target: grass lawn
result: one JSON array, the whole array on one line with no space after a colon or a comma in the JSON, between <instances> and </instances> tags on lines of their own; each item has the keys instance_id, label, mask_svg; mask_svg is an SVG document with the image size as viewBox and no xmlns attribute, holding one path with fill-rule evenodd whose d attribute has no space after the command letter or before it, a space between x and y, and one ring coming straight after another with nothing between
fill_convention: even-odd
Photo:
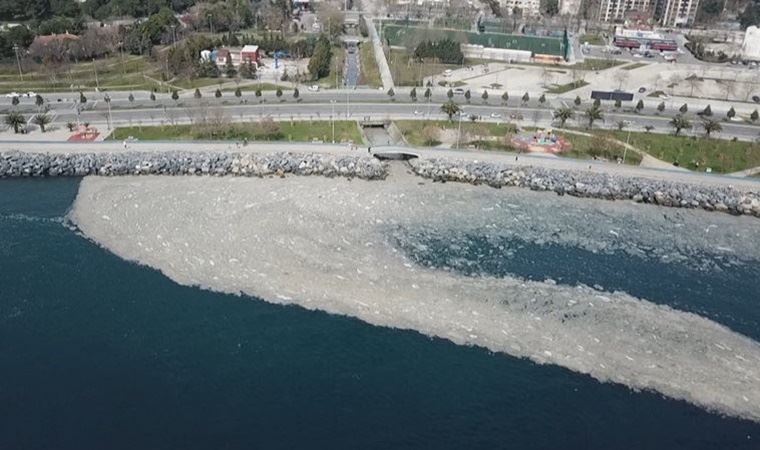
<instances>
[{"instance_id":1,"label":"grass lawn","mask_svg":"<svg viewBox=\"0 0 760 450\"><path fill-rule=\"evenodd\" d=\"M591 159L595 156L610 161L615 161L619 158L621 159L625 156L625 164L639 165L641 161L641 156L635 152L626 150L621 144L609 139L615 139L619 137L606 132L602 132L594 133L594 136L587 136L568 133L558 132L559 135L569 140L572 145L572 150L568 152L560 154L560 156L581 159Z\"/></svg>"},{"instance_id":2,"label":"grass lawn","mask_svg":"<svg viewBox=\"0 0 760 450\"><path fill-rule=\"evenodd\" d=\"M621 69L630 71L635 69L648 66L650 64L638 62L640 63L636 63L628 65L621 67Z\"/></svg>"},{"instance_id":3,"label":"grass lawn","mask_svg":"<svg viewBox=\"0 0 760 450\"><path fill-rule=\"evenodd\" d=\"M545 91L548 93L555 94L560 94L568 92L585 86L590 84L584 80L579 80L577 81L559 85L555 85Z\"/></svg>"},{"instance_id":4,"label":"grass lawn","mask_svg":"<svg viewBox=\"0 0 760 450\"><path fill-rule=\"evenodd\" d=\"M580 36L579 41L582 45L583 44L587 43L591 45L605 45L605 41L603 37L598 34L591 33L587 33Z\"/></svg>"},{"instance_id":5,"label":"grass lawn","mask_svg":"<svg viewBox=\"0 0 760 450\"><path fill-rule=\"evenodd\" d=\"M462 146L476 145L480 148L489 149L498 149L505 150L510 149L501 138L515 131L515 125L511 124L502 124L479 122L462 121ZM457 130L459 125L458 120L450 121L402 121L395 122L409 144L415 146L423 147L432 145L439 145L435 142L428 142L424 130L428 127L434 127L440 130ZM501 139L495 141L490 141L486 138L496 137Z\"/></svg>"},{"instance_id":6,"label":"grass lawn","mask_svg":"<svg viewBox=\"0 0 760 450\"><path fill-rule=\"evenodd\" d=\"M380 73L375 59L373 47L370 41L360 46L360 64L361 74L359 84L362 85L366 85L370 87L378 87L382 85Z\"/></svg>"},{"instance_id":7,"label":"grass lawn","mask_svg":"<svg viewBox=\"0 0 760 450\"><path fill-rule=\"evenodd\" d=\"M749 142L721 140L714 138L698 138L638 132L631 132L630 144L639 149L648 153L657 158L671 163L678 160L680 166L693 170L703 170L708 167L715 172L728 173L742 170L753 167L760 166L760 144ZM624 131L620 132L613 132L618 139L623 140L627 138L628 132Z\"/></svg>"},{"instance_id":8,"label":"grass lawn","mask_svg":"<svg viewBox=\"0 0 760 450\"><path fill-rule=\"evenodd\" d=\"M160 86L151 79L160 79L160 70L146 58L138 56L125 55L123 59L119 56L92 61L68 64L54 67L36 64L25 61L22 66L23 72L23 81L19 77L16 65L3 64L0 73L0 92L21 91L30 91L41 92L94 89L98 87L102 90L149 90Z\"/></svg>"},{"instance_id":9,"label":"grass lawn","mask_svg":"<svg viewBox=\"0 0 760 450\"><path fill-rule=\"evenodd\" d=\"M423 78L436 75L442 75L445 70L450 69L456 69L461 66L450 64L443 64L431 62L427 62L419 63L415 61L410 61L410 53L405 50L395 49L391 49L388 61L390 70L394 80L394 84L398 86L421 86Z\"/></svg>"},{"instance_id":10,"label":"grass lawn","mask_svg":"<svg viewBox=\"0 0 760 450\"><path fill-rule=\"evenodd\" d=\"M204 131L195 125L179 125L132 127L122 127L115 129L109 140L122 140L131 136L140 140L190 140L219 139L240 140L246 137L249 141L264 140L279 140L284 141L307 142L318 140L328 142L332 140L332 127L330 121L302 121L288 122L276 122L279 126L279 138L262 138L256 123L239 123L225 125L225 129L221 131L221 135L212 135ZM363 143L361 133L357 123L353 121L335 121L335 142L344 142L350 140L355 143Z\"/></svg>"},{"instance_id":11,"label":"grass lawn","mask_svg":"<svg viewBox=\"0 0 760 450\"><path fill-rule=\"evenodd\" d=\"M626 63L625 61L621 61L613 59L586 58L583 62L578 63L568 67L583 70L602 70L611 68Z\"/></svg>"}]
</instances>

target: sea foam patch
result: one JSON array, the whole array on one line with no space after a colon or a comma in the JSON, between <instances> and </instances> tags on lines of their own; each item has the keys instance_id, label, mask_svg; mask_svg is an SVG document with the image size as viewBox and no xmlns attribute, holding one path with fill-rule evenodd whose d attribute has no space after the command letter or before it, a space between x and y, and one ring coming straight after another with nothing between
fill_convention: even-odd
<instances>
[{"instance_id":1,"label":"sea foam patch","mask_svg":"<svg viewBox=\"0 0 760 450\"><path fill-rule=\"evenodd\" d=\"M396 246L389 230L470 227L516 233L528 239L543 240L601 251L607 248L650 251L675 264L720 247L733 248L732 258L758 258L758 230L740 219L694 211L664 214L660 208L580 199L557 198L545 193L499 191L483 187L428 183L395 168L388 182L368 182L306 177L278 179L184 178L152 177L84 180L70 217L87 236L122 257L158 269L177 282L225 292L249 294L274 303L293 303L308 308L356 317L371 324L415 330L462 344L477 345L537 362L559 365L601 380L619 383L637 389L648 389L716 411L760 421L760 344L706 318L619 293L602 292L586 286L566 286L511 277L470 276L420 266Z\"/></svg>"}]
</instances>

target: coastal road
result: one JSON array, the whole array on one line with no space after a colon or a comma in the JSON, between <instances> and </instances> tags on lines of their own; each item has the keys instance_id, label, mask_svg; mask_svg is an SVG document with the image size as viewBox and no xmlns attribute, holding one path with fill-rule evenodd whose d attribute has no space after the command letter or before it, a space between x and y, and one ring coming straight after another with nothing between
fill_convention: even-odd
<instances>
[{"instance_id":1,"label":"coastal road","mask_svg":"<svg viewBox=\"0 0 760 450\"><path fill-rule=\"evenodd\" d=\"M294 102L240 103L208 103L201 101L186 102L183 106L168 108L163 107L123 109L111 109L111 118L113 127L182 124L196 123L206 118L223 116L225 120L233 122L256 121L266 117L276 120L370 120L374 121L411 120L448 120L447 116L440 111L440 102L401 103L397 102L353 102L344 97L333 103L298 103ZM494 123L514 123L521 126L552 127L553 112L551 108L473 104L460 105L465 113L464 122L469 121L469 115L475 115L478 121ZM669 116L662 116L610 111L605 113L605 120L594 124L594 128L617 129L617 123L623 121L627 123L626 130L643 131L650 126L653 133L672 133ZM72 109L55 109L56 123L62 125L68 122L88 122L105 130L108 119L108 111L101 108L85 110L78 114ZM760 127L755 125L724 122L722 133L716 133L717 137L735 137L740 140L753 141L760 137ZM566 124L571 127L584 127L586 123L580 110L576 118ZM683 132L688 135L701 136L702 132L695 119L694 128ZM510 116L522 116L521 120L511 119Z\"/></svg>"}]
</instances>

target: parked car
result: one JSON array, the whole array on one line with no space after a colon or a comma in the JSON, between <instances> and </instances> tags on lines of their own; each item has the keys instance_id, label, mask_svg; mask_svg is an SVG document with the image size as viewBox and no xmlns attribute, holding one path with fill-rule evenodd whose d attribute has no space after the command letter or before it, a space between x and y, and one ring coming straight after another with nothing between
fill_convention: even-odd
<instances>
[{"instance_id":1,"label":"parked car","mask_svg":"<svg viewBox=\"0 0 760 450\"><path fill-rule=\"evenodd\" d=\"M454 94L459 95L464 95L464 89L460 88L457 88L453 90Z\"/></svg>"},{"instance_id":2,"label":"parked car","mask_svg":"<svg viewBox=\"0 0 760 450\"><path fill-rule=\"evenodd\" d=\"M317 85L312 85L308 87L309 92L310 91L315 92L319 91L319 86Z\"/></svg>"},{"instance_id":3,"label":"parked car","mask_svg":"<svg viewBox=\"0 0 760 450\"><path fill-rule=\"evenodd\" d=\"M490 116L492 118L500 118L503 116L499 113L491 113Z\"/></svg>"}]
</instances>

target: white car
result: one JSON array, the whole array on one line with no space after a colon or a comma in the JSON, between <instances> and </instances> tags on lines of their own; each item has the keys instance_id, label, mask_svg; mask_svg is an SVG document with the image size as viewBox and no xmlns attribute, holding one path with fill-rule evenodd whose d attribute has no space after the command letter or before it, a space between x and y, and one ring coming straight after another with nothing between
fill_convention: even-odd
<instances>
[{"instance_id":1,"label":"white car","mask_svg":"<svg viewBox=\"0 0 760 450\"><path fill-rule=\"evenodd\" d=\"M12 98L21 96L19 94L15 92L12 92L5 95L8 98Z\"/></svg>"},{"instance_id":2,"label":"white car","mask_svg":"<svg viewBox=\"0 0 760 450\"><path fill-rule=\"evenodd\" d=\"M423 112L418 110L414 110L414 115L419 115L423 114Z\"/></svg>"},{"instance_id":3,"label":"white car","mask_svg":"<svg viewBox=\"0 0 760 450\"><path fill-rule=\"evenodd\" d=\"M491 113L490 116L492 118L500 118L503 116L499 113Z\"/></svg>"},{"instance_id":4,"label":"white car","mask_svg":"<svg viewBox=\"0 0 760 450\"><path fill-rule=\"evenodd\" d=\"M30 91L26 93L25 96L29 98L36 97L37 95L38 94L32 91Z\"/></svg>"},{"instance_id":5,"label":"white car","mask_svg":"<svg viewBox=\"0 0 760 450\"><path fill-rule=\"evenodd\" d=\"M317 85L312 85L308 87L309 92L310 91L315 92L319 91L319 86Z\"/></svg>"}]
</instances>

